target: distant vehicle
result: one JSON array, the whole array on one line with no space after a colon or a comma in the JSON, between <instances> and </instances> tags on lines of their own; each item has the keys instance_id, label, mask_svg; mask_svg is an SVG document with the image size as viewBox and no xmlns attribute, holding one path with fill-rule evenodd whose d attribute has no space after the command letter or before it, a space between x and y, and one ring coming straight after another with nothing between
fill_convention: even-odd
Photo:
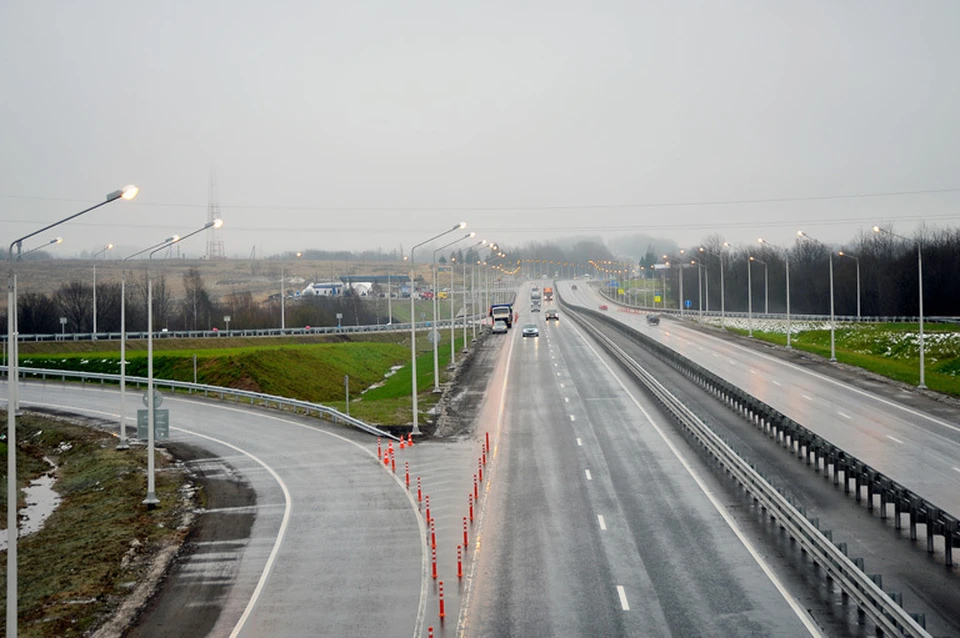
<instances>
[{"instance_id":1,"label":"distant vehicle","mask_svg":"<svg viewBox=\"0 0 960 638\"><path fill-rule=\"evenodd\" d=\"M514 313L512 304L505 303L503 304L495 304L491 305L488 315L495 322L501 319L509 330L512 326Z\"/></svg>"},{"instance_id":2,"label":"distant vehicle","mask_svg":"<svg viewBox=\"0 0 960 638\"><path fill-rule=\"evenodd\" d=\"M449 294L447 291L440 291L437 296L439 300L444 300L448 298Z\"/></svg>"},{"instance_id":3,"label":"distant vehicle","mask_svg":"<svg viewBox=\"0 0 960 638\"><path fill-rule=\"evenodd\" d=\"M554 309L548 309L545 314L545 320L559 320L559 314L558 310Z\"/></svg>"},{"instance_id":4,"label":"distant vehicle","mask_svg":"<svg viewBox=\"0 0 960 638\"><path fill-rule=\"evenodd\" d=\"M545 286L543 289L543 299L548 302L553 300L553 288Z\"/></svg>"},{"instance_id":5,"label":"distant vehicle","mask_svg":"<svg viewBox=\"0 0 960 638\"><path fill-rule=\"evenodd\" d=\"M498 320L493 323L492 333L497 334L506 334L508 331L508 327L505 321Z\"/></svg>"},{"instance_id":6,"label":"distant vehicle","mask_svg":"<svg viewBox=\"0 0 960 638\"><path fill-rule=\"evenodd\" d=\"M539 330L537 326L533 324L525 324L522 329L522 337L539 337Z\"/></svg>"},{"instance_id":7,"label":"distant vehicle","mask_svg":"<svg viewBox=\"0 0 960 638\"><path fill-rule=\"evenodd\" d=\"M539 312L542 310L541 309L540 305L534 304L531 307L531 312Z\"/></svg>"},{"instance_id":8,"label":"distant vehicle","mask_svg":"<svg viewBox=\"0 0 960 638\"><path fill-rule=\"evenodd\" d=\"M576 284L573 284L572 286L572 290L576 290L578 289Z\"/></svg>"},{"instance_id":9,"label":"distant vehicle","mask_svg":"<svg viewBox=\"0 0 960 638\"><path fill-rule=\"evenodd\" d=\"M603 311L607 311L608 310L608 306L605 304L601 304L599 307L599 309Z\"/></svg>"},{"instance_id":10,"label":"distant vehicle","mask_svg":"<svg viewBox=\"0 0 960 638\"><path fill-rule=\"evenodd\" d=\"M651 314L647 316L647 323L650 325L659 325L660 321L659 315Z\"/></svg>"}]
</instances>

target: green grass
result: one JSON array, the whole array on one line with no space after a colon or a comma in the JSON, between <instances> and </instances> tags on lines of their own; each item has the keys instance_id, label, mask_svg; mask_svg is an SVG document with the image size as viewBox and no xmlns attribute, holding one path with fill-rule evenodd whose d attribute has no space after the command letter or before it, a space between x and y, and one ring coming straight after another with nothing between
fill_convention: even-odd
<instances>
[{"instance_id":1,"label":"green grass","mask_svg":"<svg viewBox=\"0 0 960 638\"><path fill-rule=\"evenodd\" d=\"M859 367L885 377L913 385L919 384L919 344L917 324L888 323L884 324L839 324L834 333L836 357L839 362ZM960 397L960 331L951 326L942 324L926 324L924 328L925 372L925 383L931 390ZM826 329L803 330L791 338L793 348L830 358L830 331ZM752 331L756 339L786 346L786 333L757 331ZM747 331L740 329L730 329L746 336Z\"/></svg>"},{"instance_id":2,"label":"green grass","mask_svg":"<svg viewBox=\"0 0 960 638\"><path fill-rule=\"evenodd\" d=\"M116 451L114 438L98 431L27 414L18 420L18 482L23 485L49 469L42 457L52 457L59 466L56 488L63 500L39 532L25 537L18 543L20 636L82 636L129 588L124 585L142 579L147 567L144 557L163 543L176 541L180 516L178 491L185 477L179 472L157 471L155 488L162 507L148 511L141 503L146 493L146 450ZM157 470L166 470L167 462L158 454ZM6 570L0 576L0 587L6 587ZM4 487L2 507L6 507Z\"/></svg>"},{"instance_id":3,"label":"green grass","mask_svg":"<svg viewBox=\"0 0 960 638\"><path fill-rule=\"evenodd\" d=\"M409 335L396 333L367 335L360 337L339 336L340 342L301 342L296 339L235 339L159 340L165 348L154 352L154 376L159 379L193 382L193 355L197 356L197 379L199 383L242 389L320 403L345 411L344 376L349 375L351 403L350 414L373 424L396 425L410 423L412 419ZM119 374L119 352L108 350L105 346L119 347L115 342L98 342L101 352L73 351L54 354L37 352L20 356L22 366ZM422 332L417 338L419 406L421 412L428 410L438 401L433 392L433 363L431 345ZM127 348L127 373L132 376L147 376L147 359L145 350ZM442 330L439 352L441 380L445 382L450 356L449 331ZM404 366L388 377L384 376L395 366Z\"/></svg>"}]
</instances>

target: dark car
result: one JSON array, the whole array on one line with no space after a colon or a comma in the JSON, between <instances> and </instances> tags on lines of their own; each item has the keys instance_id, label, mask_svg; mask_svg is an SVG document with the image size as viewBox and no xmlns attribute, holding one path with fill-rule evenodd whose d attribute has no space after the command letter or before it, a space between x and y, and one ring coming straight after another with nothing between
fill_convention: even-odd
<instances>
[{"instance_id":1,"label":"dark car","mask_svg":"<svg viewBox=\"0 0 960 638\"><path fill-rule=\"evenodd\" d=\"M651 315L647 315L647 323L650 325L659 325L660 320L659 316L654 314L649 314Z\"/></svg>"},{"instance_id":2,"label":"dark car","mask_svg":"<svg viewBox=\"0 0 960 638\"><path fill-rule=\"evenodd\" d=\"M554 309L548 309L545 314L545 320L549 321L551 319L555 320L559 320L559 314L558 310Z\"/></svg>"},{"instance_id":3,"label":"dark car","mask_svg":"<svg viewBox=\"0 0 960 638\"><path fill-rule=\"evenodd\" d=\"M576 290L578 289L576 284L573 284L572 286L572 290Z\"/></svg>"}]
</instances>

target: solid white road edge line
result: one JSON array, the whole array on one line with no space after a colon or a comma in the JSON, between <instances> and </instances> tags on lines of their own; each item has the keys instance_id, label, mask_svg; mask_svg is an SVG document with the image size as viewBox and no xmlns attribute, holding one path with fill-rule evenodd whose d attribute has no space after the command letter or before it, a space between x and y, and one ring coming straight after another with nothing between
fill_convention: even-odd
<instances>
[{"instance_id":1,"label":"solid white road edge line","mask_svg":"<svg viewBox=\"0 0 960 638\"><path fill-rule=\"evenodd\" d=\"M230 635L234 638L239 634L257 601L268 578L283 540L291 512L292 506L290 494L286 485L273 469L257 457L239 447L218 439L179 427L171 427L171 429L221 444L253 460L269 472L280 486L284 494L285 510L277 536L252 597ZM407 492L399 476L388 473L407 495L408 500L414 510L420 531L422 547L421 586L420 602L413 637L418 638L422 635L422 629L425 617L428 578L427 537L425 524L411 493ZM327 435L354 446L373 459L373 452L368 450L357 442L309 424L300 423L268 414L258 414L259 417L273 420ZM98 414L119 418L117 413L50 403L22 402L28 405L46 405L85 413ZM235 412L248 413L250 411L223 405L196 401L174 396L166 400L198 404Z\"/></svg>"},{"instance_id":2,"label":"solid white road edge line","mask_svg":"<svg viewBox=\"0 0 960 638\"><path fill-rule=\"evenodd\" d=\"M727 345L755 356L765 359L773 363L787 367L793 370L813 377L849 391L853 392L871 400L877 401L885 405L896 408L914 416L922 418L957 432L960 432L960 427L947 422L926 413L915 410L909 407L887 399L843 382L782 360L776 357L736 344L727 342L708 334L696 333L721 345ZM912 393L912 391L904 390L906 392Z\"/></svg>"},{"instance_id":3,"label":"solid white road edge line","mask_svg":"<svg viewBox=\"0 0 960 638\"><path fill-rule=\"evenodd\" d=\"M798 601L793 597L736 523L696 471L679 450L666 436L664 432L621 379L589 341L584 336L584 342L624 391L633 403L638 408L727 524L757 563L812 636L822 637L823 635L812 618ZM574 330L583 337L579 329L574 326Z\"/></svg>"},{"instance_id":4,"label":"solid white road edge line","mask_svg":"<svg viewBox=\"0 0 960 638\"><path fill-rule=\"evenodd\" d=\"M479 557L480 546L485 518L487 498L484 495L477 517L477 530L474 535L473 548L473 555L469 570L466 576L461 597L456 632L457 638L463 638L468 623L467 612L472 594ZM507 356L503 385L501 389L494 441L494 453L490 461L489 474L493 474L493 463L499 463L497 451L499 447L499 438L502 427L505 403L513 351L515 340L511 340ZM491 482L488 477L485 494L489 491ZM420 638L419 634L414 638Z\"/></svg>"}]
</instances>

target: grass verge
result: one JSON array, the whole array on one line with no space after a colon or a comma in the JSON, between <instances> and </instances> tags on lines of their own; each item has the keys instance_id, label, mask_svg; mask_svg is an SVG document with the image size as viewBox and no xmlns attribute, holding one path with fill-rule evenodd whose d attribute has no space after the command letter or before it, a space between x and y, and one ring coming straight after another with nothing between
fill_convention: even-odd
<instances>
[{"instance_id":1,"label":"grass verge","mask_svg":"<svg viewBox=\"0 0 960 638\"><path fill-rule=\"evenodd\" d=\"M179 522L182 514L178 492L185 479L181 472L172 471L166 458L157 454L156 492L163 506L149 511L141 502L146 493L146 449L136 448L123 452L115 450L115 438L99 431L66 423L61 420L27 414L17 420L18 446L18 483L22 486L50 469L45 457L57 464L55 490L61 495L62 501L39 532L22 538L18 545L19 635L26 637L57 636L82 636L110 614L146 572L152 556L165 544L180 542ZM6 511L6 475L0 505ZM0 586L6 587L6 570L0 576ZM0 605L6 613L4 599Z\"/></svg>"},{"instance_id":2,"label":"grass verge","mask_svg":"<svg viewBox=\"0 0 960 638\"><path fill-rule=\"evenodd\" d=\"M862 368L879 375L911 385L919 385L919 343L916 324L889 323L885 324L842 324L834 330L835 353L838 362ZM960 397L960 337L952 326L933 324L925 327L925 384L933 391ZM816 354L828 360L831 354L829 329L802 330L791 338L793 348ZM753 329L753 337L759 340L786 347L786 333ZM746 336L749 331L738 328L727 328L732 332Z\"/></svg>"}]
</instances>

